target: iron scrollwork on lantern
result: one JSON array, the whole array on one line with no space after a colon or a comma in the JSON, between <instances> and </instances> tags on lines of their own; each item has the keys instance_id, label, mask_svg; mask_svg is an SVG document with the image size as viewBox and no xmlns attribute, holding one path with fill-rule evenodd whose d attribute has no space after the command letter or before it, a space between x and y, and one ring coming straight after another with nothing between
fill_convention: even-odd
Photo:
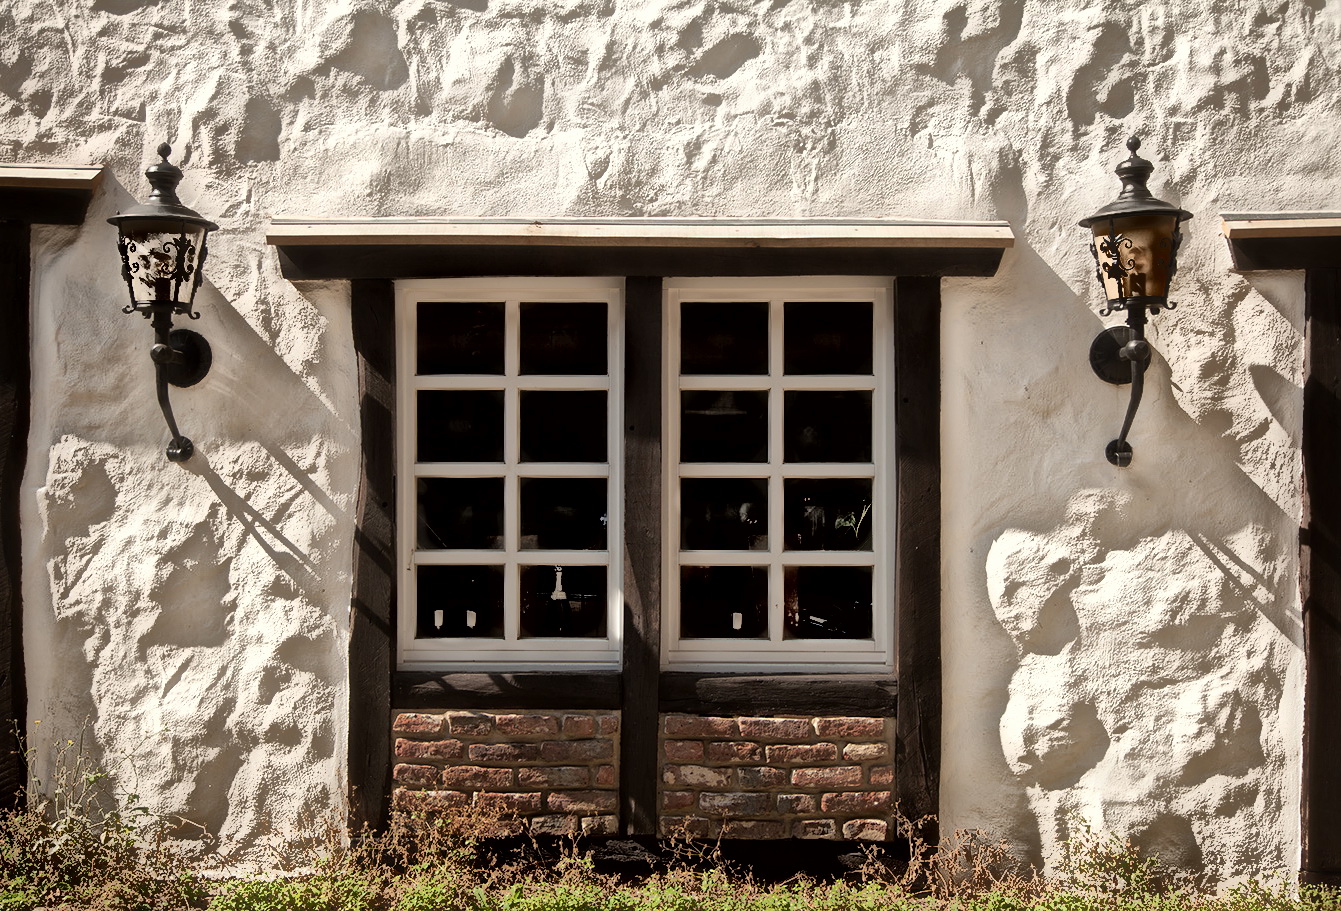
<instances>
[{"instance_id":1,"label":"iron scrollwork on lantern","mask_svg":"<svg viewBox=\"0 0 1341 911\"><path fill-rule=\"evenodd\" d=\"M185 461L194 453L193 443L178 430L168 394L168 384L184 387L196 384L208 373L212 361L210 347L202 335L188 329L173 329L173 316L201 317L194 307L194 298L200 286L207 254L207 236L219 226L182 204L175 193L183 172L167 160L172 150L165 142L157 150L161 160L147 167L145 174L153 188L147 202L107 220L118 228L118 249L130 300L122 312L139 313L150 320L156 339L149 352L155 367L158 400L172 437L165 451L170 461Z\"/></svg>"},{"instance_id":2,"label":"iron scrollwork on lantern","mask_svg":"<svg viewBox=\"0 0 1341 911\"><path fill-rule=\"evenodd\" d=\"M1191 213L1152 196L1146 185L1154 165L1138 156L1140 140L1133 136L1126 145L1132 155L1115 169L1124 186L1117 199L1079 223L1093 232L1088 247L1095 261L1095 274L1106 298L1100 316L1126 312L1126 325L1108 328L1094 340L1090 352L1091 367L1106 383L1133 385L1121 432L1106 448L1106 455L1111 464L1126 468L1131 463L1133 452L1127 437L1143 394L1144 376L1152 354L1144 333L1148 317L1177 306L1167 298L1169 285L1177 269L1177 257L1181 241L1180 224L1192 217Z\"/></svg>"}]
</instances>

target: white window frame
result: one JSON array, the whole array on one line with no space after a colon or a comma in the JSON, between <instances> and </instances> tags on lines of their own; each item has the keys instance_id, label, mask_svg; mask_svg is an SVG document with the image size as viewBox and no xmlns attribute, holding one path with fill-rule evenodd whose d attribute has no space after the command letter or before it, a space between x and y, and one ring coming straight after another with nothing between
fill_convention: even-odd
<instances>
[{"instance_id":1,"label":"white window frame","mask_svg":"<svg viewBox=\"0 0 1341 911\"><path fill-rule=\"evenodd\" d=\"M690 671L739 671L890 672L894 666L893 615L894 493L892 280L826 276L776 278L667 278L663 284L664 392L663 399L663 668ZM872 301L874 350L871 376L783 376L782 312L785 301L856 301ZM680 376L680 308L685 301L769 301L769 376ZM788 566L853 565L872 566L872 638L868 640L784 640L783 567ZM871 551L784 551L782 480L809 477L872 477L873 526ZM782 458L783 391L813 389L871 390L872 394L872 463L783 463ZM680 479L687 477L767 477L769 494L768 551L680 551ZM680 565L736 565L769 567L768 639L680 639ZM769 454L765 463L680 463L680 391L693 389L734 390L769 390Z\"/></svg>"},{"instance_id":2,"label":"white window frame","mask_svg":"<svg viewBox=\"0 0 1341 911\"><path fill-rule=\"evenodd\" d=\"M623 394L624 280L611 278L490 278L409 280L395 282L397 354L397 547L399 586L397 620L397 666L402 669L582 670L618 668L621 653L623 606ZM601 301L607 304L607 372L605 376L519 376L519 315L521 302ZM416 375L417 304L435 302L505 302L505 375ZM601 477L607 479L607 548L603 551L520 550L519 477L565 477ZM504 639L468 637L416 639L417 601L416 567L429 564L504 565ZM519 457L519 391L532 389L607 391L607 463L521 463ZM504 463L417 463L417 392L436 389L504 389ZM607 638L520 638L519 565L550 564L607 566ZM416 480L422 477L505 477L503 550L418 550L416 531Z\"/></svg>"}]
</instances>

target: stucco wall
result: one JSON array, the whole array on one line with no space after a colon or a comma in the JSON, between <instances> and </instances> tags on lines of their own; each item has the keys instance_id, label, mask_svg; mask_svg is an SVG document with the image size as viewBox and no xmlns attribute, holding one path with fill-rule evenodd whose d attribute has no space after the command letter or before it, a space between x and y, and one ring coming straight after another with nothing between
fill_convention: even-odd
<instances>
[{"instance_id":1,"label":"stucco wall","mask_svg":"<svg viewBox=\"0 0 1341 911\"><path fill-rule=\"evenodd\" d=\"M39 230L34 246L34 404L24 511L25 606L31 721L62 738L82 727L153 805L197 818L252 858L306 813L342 808L344 663L358 420L345 288L296 288L281 279L262 230L271 215L679 215L1006 218L1020 240L995 279L945 281L943 362L945 727L942 826L984 828L1041 858L1076 818L1127 833L1226 875L1297 864L1301 656L1297 575L1302 298L1299 276L1235 277L1215 224L1218 211L1334 207L1341 203L1337 63L1325 52L1341 39L1339 0L1181 0L1165 5L964 0L877 2L590 0L379 0L327 3L17 2L0 11L0 158L106 164L112 173L82 230ZM1098 328L1091 264L1074 221L1111 199L1123 139L1139 130L1157 167L1153 189L1195 213L1174 294L1180 309L1155 321L1156 357L1135 431L1136 464L1118 472L1102 456L1120 422L1126 395L1091 376L1085 352ZM184 466L165 463L143 321L122 315L107 217L144 190L139 172L164 137L185 152L184 200L218 221L198 325L214 346L214 372L198 387L175 394L179 418L199 454Z\"/></svg>"}]
</instances>

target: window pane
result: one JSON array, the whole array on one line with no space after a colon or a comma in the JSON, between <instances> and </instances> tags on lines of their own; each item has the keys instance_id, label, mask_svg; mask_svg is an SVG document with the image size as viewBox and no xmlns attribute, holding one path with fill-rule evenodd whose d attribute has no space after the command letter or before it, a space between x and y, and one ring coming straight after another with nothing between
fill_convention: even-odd
<instances>
[{"instance_id":1,"label":"window pane","mask_svg":"<svg viewBox=\"0 0 1341 911\"><path fill-rule=\"evenodd\" d=\"M872 393L868 391L787 391L784 397L784 462L870 462L872 458Z\"/></svg>"},{"instance_id":2,"label":"window pane","mask_svg":"<svg viewBox=\"0 0 1341 911\"><path fill-rule=\"evenodd\" d=\"M872 636L872 569L868 567L786 567L784 571L785 613L785 637L792 639L866 639Z\"/></svg>"},{"instance_id":3,"label":"window pane","mask_svg":"<svg viewBox=\"0 0 1341 911\"><path fill-rule=\"evenodd\" d=\"M521 567L521 637L563 637L606 638L607 575L605 566L560 566L539 565Z\"/></svg>"},{"instance_id":4,"label":"window pane","mask_svg":"<svg viewBox=\"0 0 1341 911\"><path fill-rule=\"evenodd\" d=\"M497 638L503 637L503 567L491 565L471 565L467 566L417 566L417 615L416 638L461 637Z\"/></svg>"},{"instance_id":5,"label":"window pane","mask_svg":"<svg viewBox=\"0 0 1341 911\"><path fill-rule=\"evenodd\" d=\"M767 460L768 436L768 391L683 391L681 395L681 462L763 462Z\"/></svg>"},{"instance_id":6,"label":"window pane","mask_svg":"<svg viewBox=\"0 0 1341 911\"><path fill-rule=\"evenodd\" d=\"M416 483L418 496L417 531L417 546L422 549L501 549L503 545L503 478L454 479L450 478L419 478Z\"/></svg>"},{"instance_id":7,"label":"window pane","mask_svg":"<svg viewBox=\"0 0 1341 911\"><path fill-rule=\"evenodd\" d=\"M768 330L769 306L767 302L684 302L681 307L681 373L689 375L768 375Z\"/></svg>"},{"instance_id":8,"label":"window pane","mask_svg":"<svg viewBox=\"0 0 1341 911\"><path fill-rule=\"evenodd\" d=\"M680 584L681 638L767 638L767 607L768 571L766 567L719 566L715 567L682 566Z\"/></svg>"},{"instance_id":9,"label":"window pane","mask_svg":"<svg viewBox=\"0 0 1341 911\"><path fill-rule=\"evenodd\" d=\"M768 499L766 479L682 479L681 484L681 550L768 550L767 531Z\"/></svg>"},{"instance_id":10,"label":"window pane","mask_svg":"<svg viewBox=\"0 0 1341 911\"><path fill-rule=\"evenodd\" d=\"M521 549L574 550L604 550L606 546L607 506L606 479L568 478L544 479L520 479Z\"/></svg>"},{"instance_id":11,"label":"window pane","mask_svg":"<svg viewBox=\"0 0 1341 911\"><path fill-rule=\"evenodd\" d=\"M786 479L784 483L784 510L785 548L791 550L871 550L872 508L872 481L868 479Z\"/></svg>"},{"instance_id":12,"label":"window pane","mask_svg":"<svg viewBox=\"0 0 1341 911\"><path fill-rule=\"evenodd\" d=\"M504 306L503 302L473 303L420 302L417 306L417 371L418 375L441 374L504 374Z\"/></svg>"},{"instance_id":13,"label":"window pane","mask_svg":"<svg viewBox=\"0 0 1341 911\"><path fill-rule=\"evenodd\" d=\"M786 302L784 306L784 373L793 375L871 374L873 353L872 330L872 305L868 302L808 302Z\"/></svg>"},{"instance_id":14,"label":"window pane","mask_svg":"<svg viewBox=\"0 0 1341 911\"><path fill-rule=\"evenodd\" d=\"M520 304L520 373L524 375L552 374L557 375L604 375L607 371L607 317L606 304L602 302L524 303Z\"/></svg>"},{"instance_id":15,"label":"window pane","mask_svg":"<svg viewBox=\"0 0 1341 911\"><path fill-rule=\"evenodd\" d=\"M503 390L466 391L421 390L417 394L417 460L422 462L503 462L504 396Z\"/></svg>"},{"instance_id":16,"label":"window pane","mask_svg":"<svg viewBox=\"0 0 1341 911\"><path fill-rule=\"evenodd\" d=\"M607 393L602 391L520 391L520 428L521 462L607 462Z\"/></svg>"}]
</instances>

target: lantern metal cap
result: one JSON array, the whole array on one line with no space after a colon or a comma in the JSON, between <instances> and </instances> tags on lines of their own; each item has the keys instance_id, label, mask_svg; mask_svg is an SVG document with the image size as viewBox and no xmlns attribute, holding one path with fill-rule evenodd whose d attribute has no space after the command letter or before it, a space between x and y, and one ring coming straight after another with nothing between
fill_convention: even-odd
<instances>
[{"instance_id":1,"label":"lantern metal cap","mask_svg":"<svg viewBox=\"0 0 1341 911\"><path fill-rule=\"evenodd\" d=\"M1146 186L1154 167L1150 162L1140 157L1137 153L1141 143L1139 137L1133 136L1126 143L1132 155L1116 167L1115 172L1122 181L1122 190L1117 198L1094 214L1080 221L1078 225L1089 228L1096 222L1122 217L1146 215L1174 215L1179 223L1193 218L1191 213L1163 200L1154 197Z\"/></svg>"},{"instance_id":2,"label":"lantern metal cap","mask_svg":"<svg viewBox=\"0 0 1341 911\"><path fill-rule=\"evenodd\" d=\"M170 220L201 227L207 232L217 230L218 226L181 202L176 193L176 188L183 176L182 171L167 160L173 149L166 142L159 145L157 153L162 160L151 164L144 173L153 188L146 203L135 205L126 211L108 219L108 223L121 227L122 223L155 220Z\"/></svg>"}]
</instances>

